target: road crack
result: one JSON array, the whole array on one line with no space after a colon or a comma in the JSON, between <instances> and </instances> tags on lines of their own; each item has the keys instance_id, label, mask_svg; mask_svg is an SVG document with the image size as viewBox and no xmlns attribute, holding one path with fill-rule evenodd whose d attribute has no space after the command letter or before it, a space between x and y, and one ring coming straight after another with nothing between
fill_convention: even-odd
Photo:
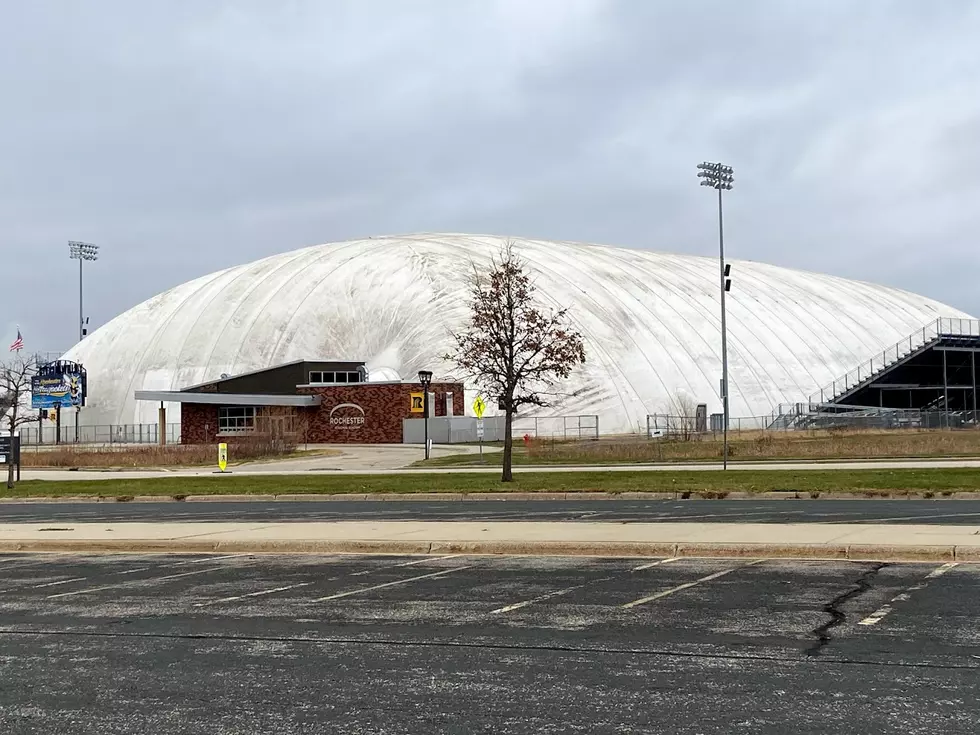
<instances>
[{"instance_id":1,"label":"road crack","mask_svg":"<svg viewBox=\"0 0 980 735\"><path fill-rule=\"evenodd\" d=\"M831 631L845 622L847 618L846 614L840 609L843 604L867 592L872 586L873 579L888 563L877 563L868 568L855 582L853 587L835 598L825 605L822 609L831 617L826 623L813 630L812 634L817 638L813 645L806 649L805 654L812 657L819 656L824 648L832 642Z\"/></svg>"}]
</instances>

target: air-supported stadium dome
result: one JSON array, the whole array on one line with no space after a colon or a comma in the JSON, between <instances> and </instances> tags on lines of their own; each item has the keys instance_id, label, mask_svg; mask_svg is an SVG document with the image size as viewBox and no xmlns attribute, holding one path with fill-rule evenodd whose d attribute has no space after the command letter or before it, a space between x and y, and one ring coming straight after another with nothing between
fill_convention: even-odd
<instances>
[{"instance_id":1,"label":"air-supported stadium dome","mask_svg":"<svg viewBox=\"0 0 980 735\"><path fill-rule=\"evenodd\" d=\"M450 333L468 318L468 285L474 269L485 269L504 244L504 238L455 234L418 234L325 244L281 254L198 278L154 297L113 319L65 355L88 368L90 397L81 419L86 424L155 423L157 406L134 401L134 390L170 390L300 359L366 360L373 379L411 378L422 368L447 376L453 369L440 358L450 349ZM709 413L720 411L720 327L717 259L569 242L514 239L515 250L526 261L545 306L567 306L586 343L587 361L566 385L567 398L544 414L598 414L602 432L634 431L645 425L646 414L667 412L677 396L708 404ZM733 288L728 302L732 417L769 415L777 404L803 401L815 391L938 317L966 317L961 311L906 291L758 263L733 260ZM168 405L170 420L176 420L180 405Z\"/></svg>"}]
</instances>

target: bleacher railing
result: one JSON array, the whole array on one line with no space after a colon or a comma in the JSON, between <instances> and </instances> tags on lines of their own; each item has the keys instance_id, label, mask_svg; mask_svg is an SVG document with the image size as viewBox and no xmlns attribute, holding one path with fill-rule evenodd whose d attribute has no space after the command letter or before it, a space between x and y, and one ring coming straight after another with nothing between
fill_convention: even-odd
<instances>
[{"instance_id":1,"label":"bleacher railing","mask_svg":"<svg viewBox=\"0 0 980 735\"><path fill-rule=\"evenodd\" d=\"M810 396L809 405L821 405L832 401L875 376L886 368L941 337L973 337L980 336L980 320L953 318L940 318L923 327L878 355L863 363Z\"/></svg>"}]
</instances>

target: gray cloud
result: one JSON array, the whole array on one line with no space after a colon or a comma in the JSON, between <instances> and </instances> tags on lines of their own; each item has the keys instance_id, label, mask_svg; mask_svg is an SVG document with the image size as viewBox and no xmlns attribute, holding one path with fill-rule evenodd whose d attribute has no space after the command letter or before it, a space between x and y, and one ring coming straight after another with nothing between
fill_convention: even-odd
<instances>
[{"instance_id":1,"label":"gray cloud","mask_svg":"<svg viewBox=\"0 0 980 735\"><path fill-rule=\"evenodd\" d=\"M717 158L736 166L737 183L726 208L731 255L906 287L980 315L974 274L980 266L977 164L980 152L980 3L964 0L939 3L751 0L660 3L602 0L351 2L64 2L8 3L0 36L0 81L6 97L0 124L0 244L5 280L3 330L20 323L31 347L66 348L75 337L75 275L64 242L76 237L101 243L104 257L87 271L87 310L97 324L165 288L218 268L301 246L359 235L430 230L480 231L583 240L692 253L714 253L713 201L694 179L694 163Z\"/></svg>"}]
</instances>

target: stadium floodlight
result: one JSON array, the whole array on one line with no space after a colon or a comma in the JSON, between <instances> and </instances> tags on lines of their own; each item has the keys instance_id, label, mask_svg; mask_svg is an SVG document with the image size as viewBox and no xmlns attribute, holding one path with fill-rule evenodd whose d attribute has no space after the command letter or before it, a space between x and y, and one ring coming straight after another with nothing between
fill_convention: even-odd
<instances>
[{"instance_id":1,"label":"stadium floodlight","mask_svg":"<svg viewBox=\"0 0 980 735\"><path fill-rule=\"evenodd\" d=\"M418 373L418 378L423 390L423 409L424 431L424 442L425 450L424 457L427 461L430 457L430 453L428 435L429 409L429 389L433 375L432 371L420 370Z\"/></svg>"},{"instance_id":2,"label":"stadium floodlight","mask_svg":"<svg viewBox=\"0 0 980 735\"><path fill-rule=\"evenodd\" d=\"M718 193L718 212L721 300L722 367L721 395L723 406L723 468L727 470L729 452L728 441L729 413L729 393L726 308L726 295L731 286L730 273L730 266L725 263L722 192L733 188L734 179L732 167L716 162L703 162L697 166L701 186L715 188Z\"/></svg>"},{"instance_id":3,"label":"stadium floodlight","mask_svg":"<svg viewBox=\"0 0 980 735\"><path fill-rule=\"evenodd\" d=\"M87 331L85 327L86 320L84 316L83 307L83 261L94 261L98 259L99 246L95 244L77 241L68 241L70 258L79 261L79 342L83 339Z\"/></svg>"},{"instance_id":4,"label":"stadium floodlight","mask_svg":"<svg viewBox=\"0 0 980 735\"><path fill-rule=\"evenodd\" d=\"M71 259L86 260L97 260L99 247L98 245L94 244L76 241L70 241L68 242Z\"/></svg>"}]
</instances>

